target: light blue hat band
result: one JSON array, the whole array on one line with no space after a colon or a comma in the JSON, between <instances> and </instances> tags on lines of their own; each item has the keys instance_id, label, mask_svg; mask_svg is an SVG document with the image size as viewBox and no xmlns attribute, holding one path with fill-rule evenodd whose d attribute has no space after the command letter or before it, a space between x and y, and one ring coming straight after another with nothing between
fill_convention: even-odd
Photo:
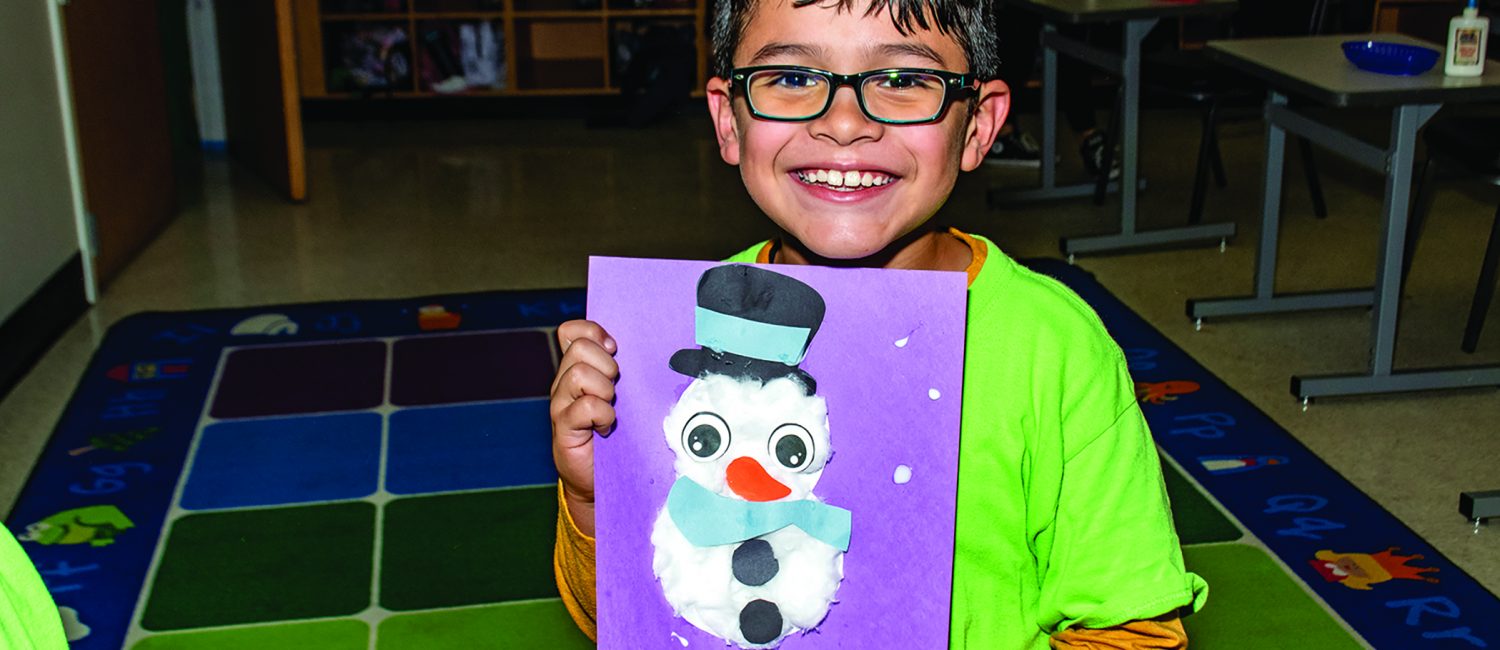
<instances>
[{"instance_id":1,"label":"light blue hat band","mask_svg":"<svg viewBox=\"0 0 1500 650\"><path fill-rule=\"evenodd\" d=\"M794 366L801 362L811 334L810 328L780 325L756 321L709 310L700 306L696 308L696 343L705 348L766 361L772 361Z\"/></svg>"}]
</instances>

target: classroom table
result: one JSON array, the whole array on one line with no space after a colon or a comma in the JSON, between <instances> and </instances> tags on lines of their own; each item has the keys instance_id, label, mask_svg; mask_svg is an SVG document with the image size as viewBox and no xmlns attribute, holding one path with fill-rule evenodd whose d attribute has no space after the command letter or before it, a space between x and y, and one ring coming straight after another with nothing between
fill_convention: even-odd
<instances>
[{"instance_id":1,"label":"classroom table","mask_svg":"<svg viewBox=\"0 0 1500 650\"><path fill-rule=\"evenodd\" d=\"M1263 81L1271 88L1263 111L1267 125L1262 222L1254 279L1254 295L1245 297L1188 300L1188 313L1200 326L1204 318L1372 306L1371 361L1365 372L1322 376L1292 376L1291 391L1306 404L1311 397L1374 394L1448 388L1500 385L1500 365L1394 370L1393 363L1414 157L1418 132L1444 103L1500 101L1500 63L1490 60L1482 77L1445 77L1440 60L1436 68L1418 76L1393 76L1360 70L1344 59L1341 42L1368 39L1423 46L1443 52L1442 46L1398 34L1247 39L1208 42L1210 57ZM1274 292L1286 132L1303 137L1386 177L1382 228L1374 288L1293 294ZM1377 147L1341 130L1336 122L1322 121L1288 105L1288 93L1331 107L1391 107L1389 144Z\"/></svg>"},{"instance_id":2,"label":"classroom table","mask_svg":"<svg viewBox=\"0 0 1500 650\"><path fill-rule=\"evenodd\" d=\"M1120 231L1116 234L1061 239L1061 249L1071 259L1074 254L1115 251L1203 240L1223 242L1236 231L1233 223L1206 224L1141 232L1137 226L1137 198L1141 185L1139 170L1140 62L1142 41L1161 19L1232 12L1239 5L1237 0L1008 0L1003 5L1037 13L1043 18L1042 145L1039 187L1018 191L1002 189L992 190L987 197L991 204L1088 196L1096 190L1093 182L1062 186L1056 183L1057 134L1057 56L1061 53L1116 76L1121 80L1120 126L1121 180L1109 184L1110 191L1120 191ZM1058 33L1057 24L1122 24L1123 42L1120 52L1105 50Z\"/></svg>"}]
</instances>

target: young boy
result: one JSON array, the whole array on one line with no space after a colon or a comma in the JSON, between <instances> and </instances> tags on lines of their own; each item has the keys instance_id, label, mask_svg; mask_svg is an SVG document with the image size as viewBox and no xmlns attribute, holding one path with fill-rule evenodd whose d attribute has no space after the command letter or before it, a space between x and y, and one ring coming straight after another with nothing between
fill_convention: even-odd
<instances>
[{"instance_id":1,"label":"young boy","mask_svg":"<svg viewBox=\"0 0 1500 650\"><path fill-rule=\"evenodd\" d=\"M951 192L958 172L979 167L1008 110L1007 88L997 80L992 15L987 0L721 0L714 31L715 75L706 90L723 160L740 168L747 191L785 236L743 251L730 261L966 271L969 290L951 633L954 648L1182 648L1187 642L1178 615L1197 610L1207 595L1203 581L1184 570L1152 439L1137 405L1122 353L1086 304L1059 284L1022 268L984 239L926 224ZM553 454L560 476L558 539L555 557L559 590L580 626L593 637L595 627L593 434L607 435L614 422L615 341L596 323L574 320L558 328L562 359L552 390Z\"/></svg>"}]
</instances>

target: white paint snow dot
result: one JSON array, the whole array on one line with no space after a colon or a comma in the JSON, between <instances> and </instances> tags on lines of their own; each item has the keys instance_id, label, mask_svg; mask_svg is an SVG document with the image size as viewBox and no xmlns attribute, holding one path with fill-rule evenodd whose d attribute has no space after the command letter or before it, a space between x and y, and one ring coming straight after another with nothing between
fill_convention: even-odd
<instances>
[{"instance_id":1,"label":"white paint snow dot","mask_svg":"<svg viewBox=\"0 0 1500 650\"><path fill-rule=\"evenodd\" d=\"M900 348L904 348L909 341L910 337L908 336L897 340L894 343L895 347Z\"/></svg>"},{"instance_id":2,"label":"white paint snow dot","mask_svg":"<svg viewBox=\"0 0 1500 650\"><path fill-rule=\"evenodd\" d=\"M928 395L931 400L936 400L940 399L941 395L940 391L935 388L929 388Z\"/></svg>"},{"instance_id":3,"label":"white paint snow dot","mask_svg":"<svg viewBox=\"0 0 1500 650\"><path fill-rule=\"evenodd\" d=\"M689 643L686 637L681 636L675 632L671 632L671 636L680 643L682 647L688 647Z\"/></svg>"},{"instance_id":4,"label":"white paint snow dot","mask_svg":"<svg viewBox=\"0 0 1500 650\"><path fill-rule=\"evenodd\" d=\"M912 469L908 466L903 464L896 467L894 472L893 479L894 483L901 485L907 484L912 479Z\"/></svg>"}]
</instances>

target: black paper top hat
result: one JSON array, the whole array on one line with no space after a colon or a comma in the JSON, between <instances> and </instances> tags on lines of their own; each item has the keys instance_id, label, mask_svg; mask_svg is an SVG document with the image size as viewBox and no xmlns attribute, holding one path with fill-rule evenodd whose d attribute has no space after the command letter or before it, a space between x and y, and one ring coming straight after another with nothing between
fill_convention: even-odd
<instances>
[{"instance_id":1,"label":"black paper top hat","mask_svg":"<svg viewBox=\"0 0 1500 650\"><path fill-rule=\"evenodd\" d=\"M798 280L772 271L747 265L726 265L710 268L698 279L694 337L701 347L680 350L672 355L669 364L674 371L696 378L710 373L766 381L789 376L800 382L807 394L816 391L816 381L799 366L812 339L821 325L825 312L825 302L815 289Z\"/></svg>"}]
</instances>

